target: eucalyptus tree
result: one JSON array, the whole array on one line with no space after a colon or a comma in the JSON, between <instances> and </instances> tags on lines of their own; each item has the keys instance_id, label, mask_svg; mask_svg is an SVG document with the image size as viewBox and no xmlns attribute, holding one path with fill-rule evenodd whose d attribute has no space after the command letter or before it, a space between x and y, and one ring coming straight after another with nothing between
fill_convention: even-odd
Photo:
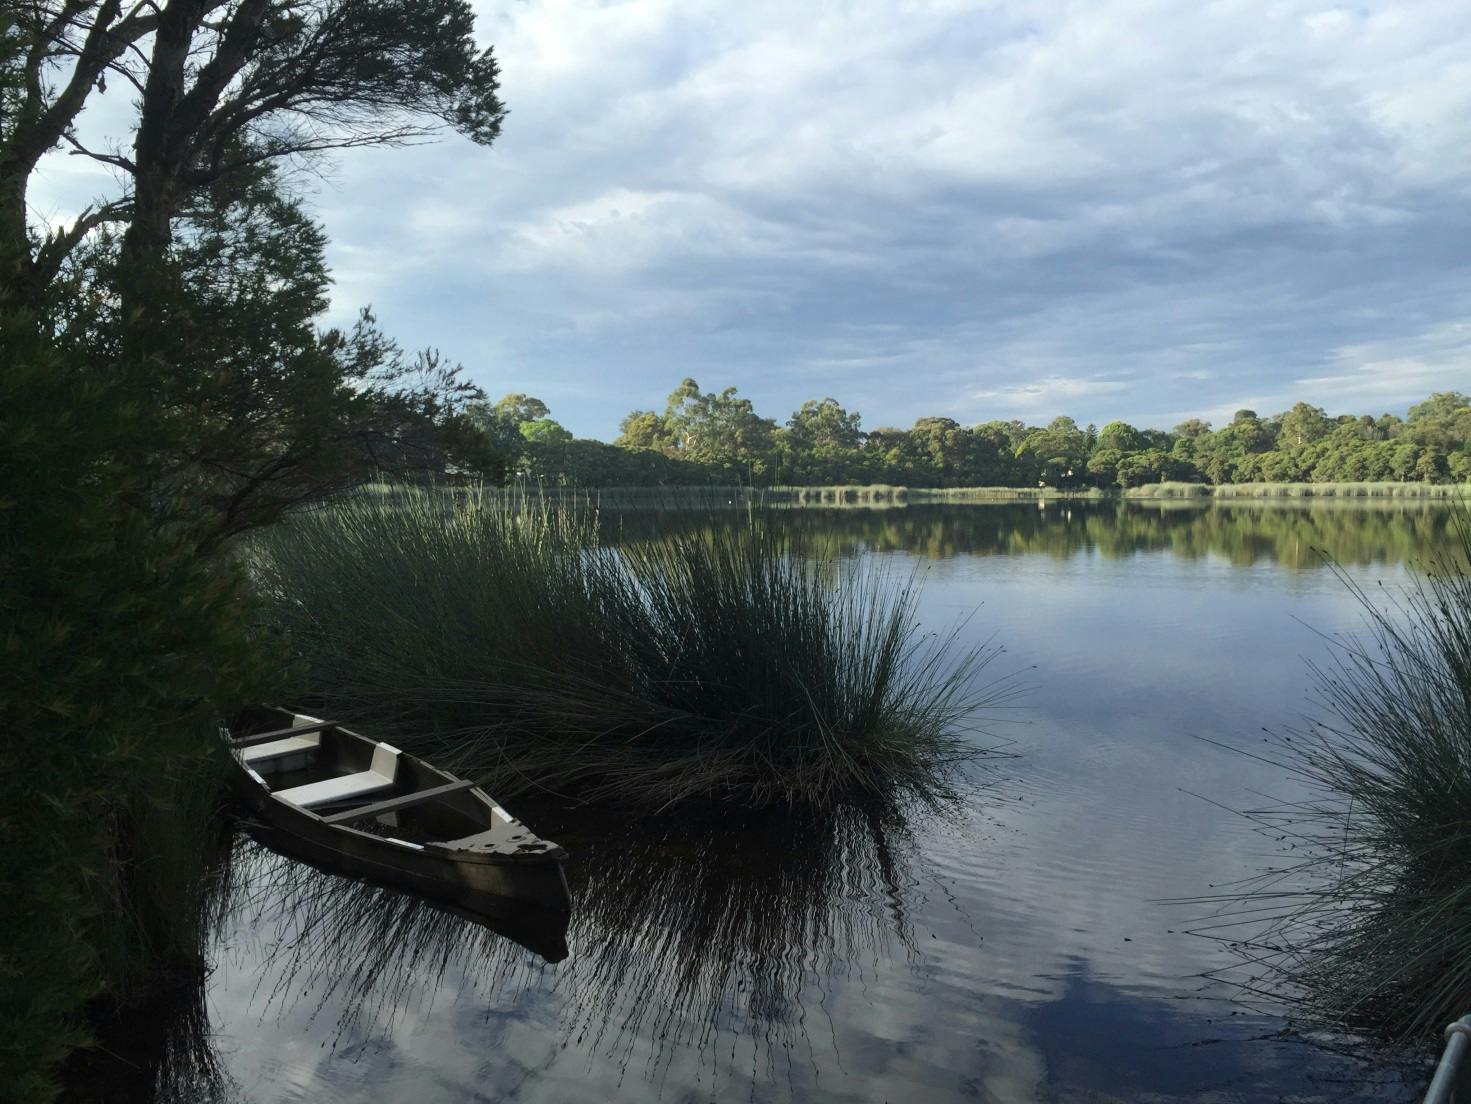
<instances>
[{"instance_id":1,"label":"eucalyptus tree","mask_svg":"<svg viewBox=\"0 0 1471 1104\"><path fill-rule=\"evenodd\" d=\"M376 469L405 475L460 468L496 474L498 463L460 409L478 394L435 352L406 359L366 315L348 332L317 329L330 281L324 258L325 236L291 195L279 166L309 164L334 149L402 144L452 129L483 145L496 139L504 116L494 55L474 43L472 13L466 0L24 0L4 6L0 29L0 325L29 327L66 347L69 372L126 380L148 414L130 461L151 469L149 499L185 497L214 518L217 539L263 524L296 503L327 497ZM47 154L90 160L113 169L119 187L60 225L42 225L29 215L28 197ZM105 102L111 116L125 97L132 104L119 133L99 134L88 109Z\"/></svg>"},{"instance_id":2,"label":"eucalyptus tree","mask_svg":"<svg viewBox=\"0 0 1471 1104\"><path fill-rule=\"evenodd\" d=\"M0 21L5 111L0 126L0 257L9 294L35 304L77 246L99 227L120 227L123 254L131 269L156 259L170 245L173 222L189 197L254 165L350 147L409 143L449 127L484 145L498 137L504 116L493 52L475 46L472 9L464 0L146 0L22 0L8 4ZM28 191L43 157L59 149L116 169L124 183L119 194L100 198L65 226L39 229L29 218ZM109 92L109 83L133 97L129 133L94 139L83 133L82 112Z\"/></svg>"},{"instance_id":3,"label":"eucalyptus tree","mask_svg":"<svg viewBox=\"0 0 1471 1104\"><path fill-rule=\"evenodd\" d=\"M1435 393L1422 402L1410 407L1402 431L1414 442L1435 447L1447 453L1460 452L1466 455L1471 449L1471 398L1461 393L1448 391Z\"/></svg>"},{"instance_id":4,"label":"eucalyptus tree","mask_svg":"<svg viewBox=\"0 0 1471 1104\"><path fill-rule=\"evenodd\" d=\"M703 392L695 379L685 378L669 396L662 419L662 427L672 448L672 455L702 463L749 465L752 471L768 462L773 442L774 422L756 414L750 400L738 396L736 387L729 387L719 392Z\"/></svg>"},{"instance_id":5,"label":"eucalyptus tree","mask_svg":"<svg viewBox=\"0 0 1471 1104\"><path fill-rule=\"evenodd\" d=\"M1297 402L1290 410L1279 416L1278 446L1282 448L1292 448L1318 441L1327 436L1333 427L1324 410L1304 402Z\"/></svg>"},{"instance_id":6,"label":"eucalyptus tree","mask_svg":"<svg viewBox=\"0 0 1471 1104\"><path fill-rule=\"evenodd\" d=\"M820 400L806 400L786 423L787 438L794 449L816 453L855 449L862 445L861 415L856 412L849 412L831 397Z\"/></svg>"},{"instance_id":7,"label":"eucalyptus tree","mask_svg":"<svg viewBox=\"0 0 1471 1104\"><path fill-rule=\"evenodd\" d=\"M1126 452L1143 451L1146 446L1146 439L1140 431L1126 422L1116 420L1106 424L1098 433L1096 441L1096 449L1110 449Z\"/></svg>"}]
</instances>

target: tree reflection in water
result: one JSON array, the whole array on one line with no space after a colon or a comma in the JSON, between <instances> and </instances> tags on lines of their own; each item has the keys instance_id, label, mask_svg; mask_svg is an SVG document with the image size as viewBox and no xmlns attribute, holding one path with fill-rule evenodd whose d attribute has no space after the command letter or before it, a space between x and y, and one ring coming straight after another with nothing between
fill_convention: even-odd
<instances>
[{"instance_id":1,"label":"tree reflection in water","mask_svg":"<svg viewBox=\"0 0 1471 1104\"><path fill-rule=\"evenodd\" d=\"M1086 552L1117 561L1148 552L1166 552L1183 561L1220 558L1242 567L1266 562L1296 570L1320 571L1327 557L1343 566L1407 562L1449 542L1448 514L1443 505L1424 501L1291 500L1258 502L1140 501L1060 501L1040 504L989 503L957 506L919 505L888 509L849 507L772 510L770 521L801 535L804 545L827 557L850 557L868 553L906 552L934 562L964 557L1041 555L1061 561ZM603 522L609 541L655 539L675 527L699 527L717 523L721 515L693 510L639 511L605 512Z\"/></svg>"}]
</instances>

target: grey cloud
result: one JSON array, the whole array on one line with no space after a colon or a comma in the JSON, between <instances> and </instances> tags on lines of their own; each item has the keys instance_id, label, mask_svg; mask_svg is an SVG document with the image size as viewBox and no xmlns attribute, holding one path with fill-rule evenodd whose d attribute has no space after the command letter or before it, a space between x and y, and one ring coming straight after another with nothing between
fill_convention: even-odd
<instances>
[{"instance_id":1,"label":"grey cloud","mask_svg":"<svg viewBox=\"0 0 1471 1104\"><path fill-rule=\"evenodd\" d=\"M1344 7L1302 2L1203 6L1127 0L1074 4L857 4L833 12L777 4L564 2L481 7L480 35L498 49L511 113L504 138L488 151L451 139L431 147L343 154L315 202L333 240L337 320L369 301L407 346L434 344L465 361L486 390L542 393L575 432L608 437L625 409L657 402L683 375L738 388L779 419L806 399L828 393L863 411L868 426L940 413L967 421L1061 413L1100 423L1118 416L1154 425L1252 400L1284 407L1297 398L1401 408L1432 386L1454 386L1457 348L1427 353L1424 341L1467 319L1466 249L1471 237L1471 8L1451 0Z\"/></svg>"}]
</instances>

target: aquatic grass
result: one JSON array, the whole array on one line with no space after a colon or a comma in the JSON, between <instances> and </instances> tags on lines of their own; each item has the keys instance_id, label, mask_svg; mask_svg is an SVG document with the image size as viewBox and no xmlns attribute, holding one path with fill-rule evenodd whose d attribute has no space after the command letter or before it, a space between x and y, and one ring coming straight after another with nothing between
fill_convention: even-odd
<instances>
[{"instance_id":1,"label":"aquatic grass","mask_svg":"<svg viewBox=\"0 0 1471 1104\"><path fill-rule=\"evenodd\" d=\"M916 487L882 484L852 485L774 485L758 492L761 502L774 505L792 505L825 507L851 505L870 507L897 504L923 504L985 502L1013 502L1058 499L1106 499L1112 493L1095 487L1060 488L1045 486L1035 487L975 486L951 487Z\"/></svg>"},{"instance_id":2,"label":"aquatic grass","mask_svg":"<svg viewBox=\"0 0 1471 1104\"><path fill-rule=\"evenodd\" d=\"M291 631L293 643L310 663L313 687L338 688L339 696L364 696L378 709L408 688L452 683L462 678L485 684L531 684L564 667L593 675L617 656L596 633L605 625L598 569L584 554L597 540L591 515L526 501L504 503L493 497L399 489L395 494L354 498L295 518L258 538L254 567L279 626ZM397 671L402 681L385 685L377 675ZM567 638L563 631L580 623L582 630Z\"/></svg>"},{"instance_id":3,"label":"aquatic grass","mask_svg":"<svg viewBox=\"0 0 1471 1104\"><path fill-rule=\"evenodd\" d=\"M1427 1039L1445 1023L1471 1011L1471 511L1461 507L1454 518L1454 541L1429 557L1405 593L1366 592L1339 569L1340 578L1364 607L1365 633L1333 640L1332 658L1312 669L1321 714L1310 728L1274 738L1271 756L1307 788L1306 799L1250 812L1262 829L1295 853L1295 860L1224 896L1228 911L1210 930L1226 937L1248 963L1248 989L1291 998L1308 1018L1400 1039Z\"/></svg>"},{"instance_id":4,"label":"aquatic grass","mask_svg":"<svg viewBox=\"0 0 1471 1104\"><path fill-rule=\"evenodd\" d=\"M1159 483L1145 484L1126 488L1123 492L1123 497L1130 499L1162 499L1199 498L1211 496L1213 488L1210 484L1174 481L1164 481Z\"/></svg>"},{"instance_id":5,"label":"aquatic grass","mask_svg":"<svg viewBox=\"0 0 1471 1104\"><path fill-rule=\"evenodd\" d=\"M1213 496L1220 498L1404 498L1446 500L1456 500L1471 496L1471 486L1463 484L1439 484L1423 482L1360 481L1356 482L1276 483L1220 484L1213 489Z\"/></svg>"},{"instance_id":6,"label":"aquatic grass","mask_svg":"<svg viewBox=\"0 0 1471 1104\"><path fill-rule=\"evenodd\" d=\"M708 524L643 540L603 541L597 516L536 499L407 491L358 498L293 520L260 538L255 567L277 623L306 662L315 707L494 782L501 794L540 790L596 801L662 807L692 801L817 803L898 787L937 799L947 792L960 765L984 752L967 728L981 700L1007 687L977 688L977 675L992 652L960 647L956 632L922 635L915 620L918 576L865 569L808 554L800 526L776 525L761 511L708 517Z\"/></svg>"},{"instance_id":7,"label":"aquatic grass","mask_svg":"<svg viewBox=\"0 0 1471 1104\"><path fill-rule=\"evenodd\" d=\"M1352 482L1277 483L1265 482L1214 485L1206 483L1165 482L1128 488L1123 497L1135 499L1210 497L1220 499L1389 498L1449 501L1471 499L1471 484L1439 484L1423 482L1362 481Z\"/></svg>"}]
</instances>

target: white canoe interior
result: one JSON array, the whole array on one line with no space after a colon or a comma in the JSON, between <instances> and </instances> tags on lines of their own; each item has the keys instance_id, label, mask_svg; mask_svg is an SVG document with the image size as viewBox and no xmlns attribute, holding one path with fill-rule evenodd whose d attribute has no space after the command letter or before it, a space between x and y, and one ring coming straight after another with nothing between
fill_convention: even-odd
<instances>
[{"instance_id":1,"label":"white canoe interior","mask_svg":"<svg viewBox=\"0 0 1471 1104\"><path fill-rule=\"evenodd\" d=\"M375 747L369 769L273 792L274 796L304 809L375 796L392 790L396 782L400 751L385 742ZM321 744L322 734L318 731L301 737L289 737L243 749L239 760L248 767L258 768L269 762L278 769L288 770L306 763ZM297 715L292 727L302 727L313 723L313 719ZM301 758L301 764L293 763L293 758Z\"/></svg>"},{"instance_id":2,"label":"white canoe interior","mask_svg":"<svg viewBox=\"0 0 1471 1104\"><path fill-rule=\"evenodd\" d=\"M450 850L472 850L518 857L560 856L560 848L536 837L472 783L436 770L391 745L348 733L334 722L282 711L281 720L289 726L235 740L234 756L251 777L276 800L313 813L327 824L349 826L378 834L394 844L421 850L425 845Z\"/></svg>"}]
</instances>

